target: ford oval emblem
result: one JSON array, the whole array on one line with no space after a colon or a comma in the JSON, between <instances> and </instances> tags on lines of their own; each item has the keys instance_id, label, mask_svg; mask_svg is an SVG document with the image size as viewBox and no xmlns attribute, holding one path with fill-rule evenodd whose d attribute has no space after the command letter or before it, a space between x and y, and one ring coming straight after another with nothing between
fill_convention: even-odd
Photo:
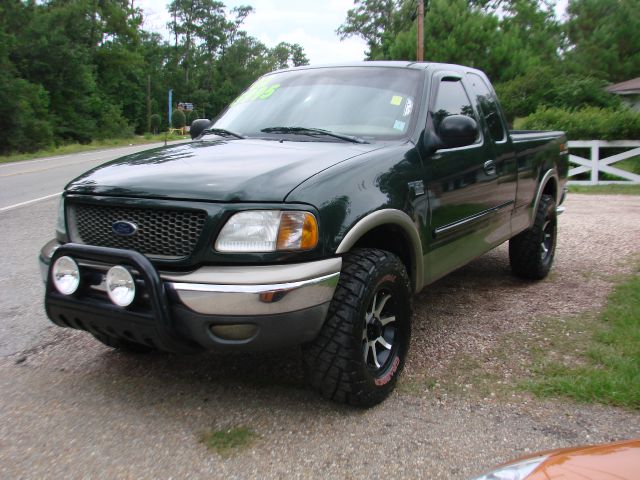
<instances>
[{"instance_id":1,"label":"ford oval emblem","mask_svg":"<svg viewBox=\"0 0 640 480\"><path fill-rule=\"evenodd\" d=\"M137 225L131 222L127 221L117 221L112 224L112 230L116 235L123 236L130 236L135 234L138 229Z\"/></svg>"}]
</instances>

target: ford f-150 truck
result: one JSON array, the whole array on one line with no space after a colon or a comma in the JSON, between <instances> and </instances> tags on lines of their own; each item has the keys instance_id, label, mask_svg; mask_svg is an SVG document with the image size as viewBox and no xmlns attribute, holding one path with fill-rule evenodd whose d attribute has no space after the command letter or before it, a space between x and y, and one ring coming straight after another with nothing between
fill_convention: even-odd
<instances>
[{"instance_id":1,"label":"ford f-150 truck","mask_svg":"<svg viewBox=\"0 0 640 480\"><path fill-rule=\"evenodd\" d=\"M393 389L407 357L411 328L411 296L436 280L508 240L512 273L528 279L543 279L550 270L556 245L557 217L566 193L568 154L564 133L509 131L491 83L481 71L458 65L402 62L366 62L331 67L302 67L271 73L259 79L214 120L196 120L192 126L192 142L132 154L95 168L67 184L60 205L56 238L42 248L40 260L46 286L45 305L49 318L59 326L85 330L108 346L130 351L161 350L181 353L201 350L236 351L302 345L310 385L328 399L369 407L383 400Z\"/></svg>"}]
</instances>

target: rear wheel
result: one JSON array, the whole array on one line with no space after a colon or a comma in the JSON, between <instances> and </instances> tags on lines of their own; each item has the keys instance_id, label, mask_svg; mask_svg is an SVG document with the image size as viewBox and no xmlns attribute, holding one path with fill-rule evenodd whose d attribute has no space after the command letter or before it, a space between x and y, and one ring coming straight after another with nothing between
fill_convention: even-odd
<instances>
[{"instance_id":1,"label":"rear wheel","mask_svg":"<svg viewBox=\"0 0 640 480\"><path fill-rule=\"evenodd\" d=\"M358 249L344 256L340 280L333 298L326 321L317 339L305 347L305 361L312 387L321 393L325 398L358 406L372 406L384 400L393 390L405 362L410 339L411 295L410 283L404 266L398 257L388 252L374 249Z\"/></svg>"},{"instance_id":2,"label":"rear wheel","mask_svg":"<svg viewBox=\"0 0 640 480\"><path fill-rule=\"evenodd\" d=\"M551 269L555 253L557 234L557 220L556 205L552 195L542 195L538 208L533 226L529 229L512 238L509 243L509 255L512 272L519 277L537 280L545 278Z\"/></svg>"}]
</instances>

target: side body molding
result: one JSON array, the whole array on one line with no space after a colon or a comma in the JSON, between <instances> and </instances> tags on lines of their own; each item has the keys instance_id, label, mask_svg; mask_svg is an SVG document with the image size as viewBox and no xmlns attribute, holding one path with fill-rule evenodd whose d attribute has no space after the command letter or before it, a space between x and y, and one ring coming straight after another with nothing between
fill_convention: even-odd
<instances>
[{"instance_id":1,"label":"side body molding","mask_svg":"<svg viewBox=\"0 0 640 480\"><path fill-rule=\"evenodd\" d=\"M423 260L422 245L419 233L411 217L402 211L394 209L383 209L372 213L361 219L353 226L345 236L339 245L336 251L337 254L343 254L349 251L357 242L361 238L367 233L377 227L390 224L400 227L405 234L410 244L412 256L413 268L411 275L411 279L417 293L422 289L424 280L424 267Z\"/></svg>"}]
</instances>

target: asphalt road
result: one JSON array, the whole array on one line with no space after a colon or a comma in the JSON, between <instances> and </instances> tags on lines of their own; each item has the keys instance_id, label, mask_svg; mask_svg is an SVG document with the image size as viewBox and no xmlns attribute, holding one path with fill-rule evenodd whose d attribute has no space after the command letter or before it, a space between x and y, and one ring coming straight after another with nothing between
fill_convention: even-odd
<instances>
[{"instance_id":1,"label":"asphalt road","mask_svg":"<svg viewBox=\"0 0 640 480\"><path fill-rule=\"evenodd\" d=\"M93 167L121 156L164 145L161 143L90 151L75 154L42 158L19 162L0 164L0 212L10 210L21 206L45 200L49 197L53 198L60 193L67 182Z\"/></svg>"},{"instance_id":2,"label":"asphalt road","mask_svg":"<svg viewBox=\"0 0 640 480\"><path fill-rule=\"evenodd\" d=\"M100 162L147 147L136 147L0 166L0 230L3 234L0 276L0 478L225 478L393 478L468 479L501 462L536 451L640 436L640 414L608 406L580 405L567 400L540 400L516 390L504 397L481 389L482 379L467 376L461 360L475 359L494 372L499 383L510 383L518 365L518 356L500 361L501 339L534 334L538 320L584 312L602 305L616 275L629 272L630 258L639 253L640 223L640 197L570 197L560 223L561 233L554 272L544 283L524 283L510 276L505 248L496 249L416 296L411 352L399 391L378 407L364 411L324 402L306 388L298 350L250 355L125 355L101 346L86 333L55 327L46 320L42 305L43 288L37 265L38 248L53 236L58 194L69 179ZM257 434L249 448L221 456L209 450L199 441L203 432L245 425ZM433 383L458 381L456 374L463 377L459 390L433 388Z\"/></svg>"},{"instance_id":3,"label":"asphalt road","mask_svg":"<svg viewBox=\"0 0 640 480\"><path fill-rule=\"evenodd\" d=\"M10 355L32 348L40 343L44 334L51 326L43 315L41 301L43 290L38 272L37 255L41 246L54 236L59 194L69 181L91 168L122 156L162 145L162 143L93 151L12 163L0 164L0 228L3 236L2 261L3 267L0 271L0 309L3 318L0 324L0 357Z\"/></svg>"}]
</instances>

